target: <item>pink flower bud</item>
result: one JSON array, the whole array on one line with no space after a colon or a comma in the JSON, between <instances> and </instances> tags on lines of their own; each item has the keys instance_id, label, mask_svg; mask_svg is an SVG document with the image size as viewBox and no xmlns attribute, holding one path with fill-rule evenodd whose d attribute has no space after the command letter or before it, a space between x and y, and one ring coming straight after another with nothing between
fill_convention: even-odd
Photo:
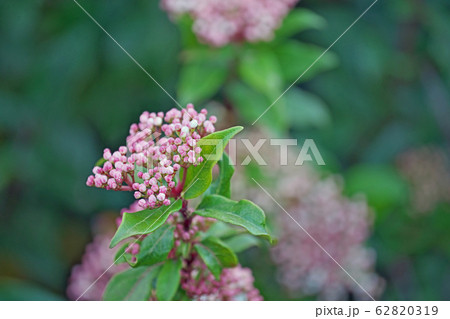
<instances>
[{"instance_id":1,"label":"pink flower bud","mask_svg":"<svg viewBox=\"0 0 450 319\"><path fill-rule=\"evenodd\" d=\"M103 152L103 157L105 160L109 160L111 157L111 153L110 149L106 148L105 148Z\"/></svg>"},{"instance_id":2,"label":"pink flower bud","mask_svg":"<svg viewBox=\"0 0 450 319\"><path fill-rule=\"evenodd\" d=\"M125 155L127 152L127 147L123 146L120 146L119 148L119 152L123 155Z\"/></svg>"},{"instance_id":3,"label":"pink flower bud","mask_svg":"<svg viewBox=\"0 0 450 319\"><path fill-rule=\"evenodd\" d=\"M102 187L102 183L103 184L100 178L94 178L94 182L96 187L98 188Z\"/></svg>"},{"instance_id":4,"label":"pink flower bud","mask_svg":"<svg viewBox=\"0 0 450 319\"><path fill-rule=\"evenodd\" d=\"M92 186L94 185L94 177L95 176L91 175L87 178L86 185L91 187Z\"/></svg>"},{"instance_id":5,"label":"pink flower bud","mask_svg":"<svg viewBox=\"0 0 450 319\"><path fill-rule=\"evenodd\" d=\"M124 165L122 162L118 161L115 163L115 168L119 170L123 170L122 169Z\"/></svg>"},{"instance_id":6,"label":"pink flower bud","mask_svg":"<svg viewBox=\"0 0 450 319\"><path fill-rule=\"evenodd\" d=\"M166 193L167 191L167 190L166 186L162 186L159 188L159 192L162 193Z\"/></svg>"},{"instance_id":7,"label":"pink flower bud","mask_svg":"<svg viewBox=\"0 0 450 319\"><path fill-rule=\"evenodd\" d=\"M139 190L141 193L145 193L146 189L146 186L144 184L140 184L139 189Z\"/></svg>"},{"instance_id":8,"label":"pink flower bud","mask_svg":"<svg viewBox=\"0 0 450 319\"><path fill-rule=\"evenodd\" d=\"M116 189L118 185L117 184L115 180L116 179L110 178L108 181L108 186L112 189Z\"/></svg>"},{"instance_id":9,"label":"pink flower bud","mask_svg":"<svg viewBox=\"0 0 450 319\"><path fill-rule=\"evenodd\" d=\"M138 205L143 208L147 208L147 201L146 203L145 199L141 199L138 201Z\"/></svg>"},{"instance_id":10,"label":"pink flower bud","mask_svg":"<svg viewBox=\"0 0 450 319\"><path fill-rule=\"evenodd\" d=\"M162 118L160 117L156 117L154 120L154 125L159 126L163 125L162 124Z\"/></svg>"},{"instance_id":11,"label":"pink flower bud","mask_svg":"<svg viewBox=\"0 0 450 319\"><path fill-rule=\"evenodd\" d=\"M112 164L108 161L104 163L103 167L103 171L108 172L113 168Z\"/></svg>"},{"instance_id":12,"label":"pink flower bud","mask_svg":"<svg viewBox=\"0 0 450 319\"><path fill-rule=\"evenodd\" d=\"M132 255L136 255L138 254L140 249L140 245L136 243L135 243L131 245L131 253Z\"/></svg>"},{"instance_id":13,"label":"pink flower bud","mask_svg":"<svg viewBox=\"0 0 450 319\"><path fill-rule=\"evenodd\" d=\"M190 128L195 129L198 125L198 123L195 119L191 121L190 124Z\"/></svg>"}]
</instances>

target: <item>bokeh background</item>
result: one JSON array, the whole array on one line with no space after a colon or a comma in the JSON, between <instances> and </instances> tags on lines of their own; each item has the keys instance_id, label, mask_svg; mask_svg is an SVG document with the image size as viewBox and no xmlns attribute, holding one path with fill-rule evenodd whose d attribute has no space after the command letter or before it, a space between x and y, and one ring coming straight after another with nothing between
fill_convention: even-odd
<instances>
[{"instance_id":1,"label":"bokeh background","mask_svg":"<svg viewBox=\"0 0 450 319\"><path fill-rule=\"evenodd\" d=\"M117 148L122 142L130 126L144 110L166 110L175 106L173 101L101 30L89 19L73 1L1 1L0 9L0 300L64 300L71 267L80 262L85 247L92 239L93 231L131 202L129 195L86 188L85 180L104 147ZM450 300L450 224L448 155L450 139L450 35L449 31L450 5L446 0L380 0L332 49L325 65L311 72L297 87L303 93L298 96L306 106L279 126L292 138L314 138L327 164L322 170L343 176L345 195L364 194L375 214L372 234L367 243L377 253L376 272L386 281L382 300ZM183 35L155 0L84 1L79 1L167 91L175 95L183 62ZM293 36L296 40L326 49L371 3L367 1L341 0L304 0L298 6L314 12L325 21L320 28L312 28ZM267 250L251 250L243 262L253 268L257 286L265 298L272 300L293 298L278 283ZM402 170L402 155L412 151L419 152L410 176ZM248 125L255 117L239 111L235 123ZM307 66L315 56L296 57Z\"/></svg>"}]
</instances>

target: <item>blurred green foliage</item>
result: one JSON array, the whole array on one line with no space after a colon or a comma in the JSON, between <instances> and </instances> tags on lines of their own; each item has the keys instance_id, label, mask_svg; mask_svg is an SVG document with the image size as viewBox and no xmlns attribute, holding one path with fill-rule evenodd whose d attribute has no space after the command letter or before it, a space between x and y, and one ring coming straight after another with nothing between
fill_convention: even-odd
<instances>
[{"instance_id":1,"label":"blurred green foliage","mask_svg":"<svg viewBox=\"0 0 450 319\"><path fill-rule=\"evenodd\" d=\"M0 2L0 230L0 278L0 299L63 299L69 269L79 261L98 213L118 210L131 202L129 195L86 189L85 179L101 153L103 145L114 148L120 145L130 125L143 110L165 110L174 106L174 102L72 1L41 1ZM416 299L443 300L450 298L449 237L450 207L443 204L427 215L413 217L408 213L410 192L393 165L398 154L404 150L426 144L438 145L447 150L450 142L450 35L448 28L450 3L444 0L394 0L379 2L281 99L257 123L272 127L277 135L288 134L299 139L313 138L324 156L329 172L344 174L347 194L364 193L375 212L374 234L368 243L377 250L377 270L387 281L384 299L412 300ZM198 43L190 30L190 21L180 21L181 29L172 23L155 0L120 0L112 2L79 0L80 4L169 92L182 102L202 103L213 98L230 101L235 107L239 124L251 124L369 5L369 1L333 0L304 0L297 11L286 20L273 42L212 50ZM282 299L288 297L274 279L274 269L265 250L253 249L241 257L246 265L253 266L257 285L267 299Z\"/></svg>"}]
</instances>

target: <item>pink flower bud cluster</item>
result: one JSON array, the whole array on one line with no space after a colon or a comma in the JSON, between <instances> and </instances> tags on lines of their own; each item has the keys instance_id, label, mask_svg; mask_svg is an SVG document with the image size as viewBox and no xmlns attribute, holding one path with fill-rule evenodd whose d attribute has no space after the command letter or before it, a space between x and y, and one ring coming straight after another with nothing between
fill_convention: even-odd
<instances>
[{"instance_id":1,"label":"pink flower bud cluster","mask_svg":"<svg viewBox=\"0 0 450 319\"><path fill-rule=\"evenodd\" d=\"M415 212L422 214L429 213L433 211L439 203L450 202L450 161L447 155L439 148L430 146L408 151L400 155L397 162L399 171L409 183L412 191L411 201Z\"/></svg>"},{"instance_id":2,"label":"pink flower bud cluster","mask_svg":"<svg viewBox=\"0 0 450 319\"><path fill-rule=\"evenodd\" d=\"M203 263L197 256L192 263L189 269L183 268L182 273L181 286L192 300L209 301L258 301L263 299L258 290L253 285L254 279L250 269L239 266L232 268L226 268L223 270L219 280L216 280Z\"/></svg>"},{"instance_id":3,"label":"pink flower bud cluster","mask_svg":"<svg viewBox=\"0 0 450 319\"><path fill-rule=\"evenodd\" d=\"M173 109L164 114L163 112L155 113L144 112L141 116L139 124L132 124L130 128L130 134L127 138L127 146L121 146L115 153L106 148L103 154L104 164L93 168L93 174L88 177L86 184L92 186L109 190L132 191L141 208L152 208L171 204L169 197L177 197L182 190L183 182L177 181L181 169L197 165L203 161L201 154L202 149L197 144L201 138L215 131L214 124L217 120L215 116L207 117L207 110L196 111L191 103L184 110Z\"/></svg>"},{"instance_id":4,"label":"pink flower bud cluster","mask_svg":"<svg viewBox=\"0 0 450 319\"><path fill-rule=\"evenodd\" d=\"M272 39L274 35L274 30L279 27L283 19L289 11L299 0L229 0L225 1L221 0L162 0L162 7L172 15L189 14L194 20L193 30L201 40L214 46L223 46L231 42L238 42L247 41L251 42L264 41L268 41Z\"/></svg>"}]
</instances>

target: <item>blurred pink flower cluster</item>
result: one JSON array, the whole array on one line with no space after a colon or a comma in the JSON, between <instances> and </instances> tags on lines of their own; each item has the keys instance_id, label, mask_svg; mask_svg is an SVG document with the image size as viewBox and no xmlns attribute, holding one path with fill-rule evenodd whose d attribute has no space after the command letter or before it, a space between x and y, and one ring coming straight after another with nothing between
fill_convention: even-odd
<instances>
[{"instance_id":1,"label":"blurred pink flower cluster","mask_svg":"<svg viewBox=\"0 0 450 319\"><path fill-rule=\"evenodd\" d=\"M215 131L214 124L217 120L215 116L207 117L207 110L203 109L199 114L191 103L184 110L172 109L165 114L162 112L154 113L145 112L141 115L139 124L132 124L130 128L130 134L127 138L127 146L122 146L116 151L112 153L109 149L105 149L103 155L104 164L93 167L93 174L88 177L86 185L101 188L123 191L134 191L134 196L138 201L140 208L153 208L163 205L170 205L169 197L176 197L181 191L184 184L176 181L177 172L182 168L197 165L202 162L201 149L197 144L198 140Z\"/></svg>"},{"instance_id":2,"label":"blurred pink flower cluster","mask_svg":"<svg viewBox=\"0 0 450 319\"><path fill-rule=\"evenodd\" d=\"M266 181L264 186L288 213L345 269L373 296L377 297L383 289L384 281L374 272L375 252L371 249L365 247L364 243L370 235L372 218L365 199L351 200L342 195L339 179L335 176L323 179L315 169L306 164L299 166L294 164L298 153L293 146L287 153L288 165L280 165L282 155L281 148L275 148L265 143L258 151L271 170L264 170ZM277 267L278 281L293 295L317 295L322 299L345 299L351 292L354 298L367 299L367 295L283 210L252 181L242 180L246 168L238 165L235 169L242 172L237 174L233 182L234 196L242 198L250 198L263 208L273 219L278 230L278 244L271 249L272 258ZM254 146L261 139L268 139L267 134L263 132L251 132L246 136ZM237 143L238 164L249 153ZM260 184L265 181L255 178Z\"/></svg>"},{"instance_id":3,"label":"blurred pink flower cluster","mask_svg":"<svg viewBox=\"0 0 450 319\"><path fill-rule=\"evenodd\" d=\"M285 212L280 212L278 219L281 230L279 244L273 248L272 253L273 259L278 266L279 281L291 291L300 291L304 294L319 294L322 299L341 299L346 297L350 291L356 299L368 299L367 294L336 264L335 260L371 295L375 297L381 293L382 281L373 271L375 260L375 252L363 246L370 234L371 216L365 200L352 201L342 196L340 187L335 178L331 177L321 180L305 167L300 167L303 173L284 176L279 183L278 189L287 212L334 258L332 260Z\"/></svg>"},{"instance_id":4,"label":"blurred pink flower cluster","mask_svg":"<svg viewBox=\"0 0 450 319\"><path fill-rule=\"evenodd\" d=\"M193 260L188 268L182 270L182 287L186 292L189 297L193 300L208 301L258 301L263 299L259 292L253 285L254 279L250 269L239 266L232 268L225 268L222 273L220 279L216 280L203 263L198 257Z\"/></svg>"},{"instance_id":5,"label":"blurred pink flower cluster","mask_svg":"<svg viewBox=\"0 0 450 319\"><path fill-rule=\"evenodd\" d=\"M70 300L86 300L101 301L102 297L107 284L114 275L128 268L128 265L124 264L114 265L114 258L119 247L112 249L108 248L112 236L102 235L97 235L94 239L92 243L88 244L82 259L81 264L74 266L71 273L67 290L67 295Z\"/></svg>"},{"instance_id":6,"label":"blurred pink flower cluster","mask_svg":"<svg viewBox=\"0 0 450 319\"><path fill-rule=\"evenodd\" d=\"M274 30L279 27L283 19L289 11L299 0L229 0L225 1L219 0L162 0L162 7L172 15L189 14L194 21L193 30L201 40L214 46L223 46L231 42L238 42L247 41L251 42L264 41L268 41L272 39L274 35Z\"/></svg>"},{"instance_id":7,"label":"blurred pink flower cluster","mask_svg":"<svg viewBox=\"0 0 450 319\"><path fill-rule=\"evenodd\" d=\"M411 199L413 208L419 213L431 212L441 202L450 202L450 163L449 159L441 149L434 147L423 147L405 152L398 158L397 165L400 172L408 181L411 187L412 193Z\"/></svg>"}]
</instances>

